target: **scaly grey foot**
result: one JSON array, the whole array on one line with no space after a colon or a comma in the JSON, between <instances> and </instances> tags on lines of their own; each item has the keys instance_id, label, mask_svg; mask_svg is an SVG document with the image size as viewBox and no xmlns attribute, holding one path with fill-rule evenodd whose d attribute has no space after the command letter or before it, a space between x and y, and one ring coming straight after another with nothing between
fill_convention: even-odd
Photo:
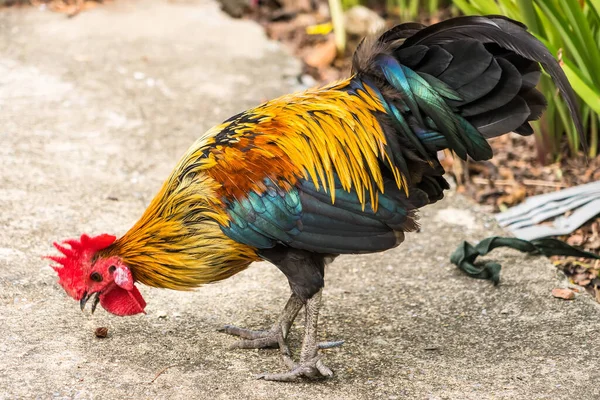
<instances>
[{"instance_id":1,"label":"scaly grey foot","mask_svg":"<svg viewBox=\"0 0 600 400\"><path fill-rule=\"evenodd\" d=\"M322 378L328 378L333 376L332 370L323 363L321 359L323 356L318 353L320 349L336 347L341 345L344 341L317 343L317 336L318 316L321 298L321 290L306 301L306 310L305 331L299 363L294 363L288 352L282 352L283 359L287 366L290 370L286 373L264 374L258 375L257 378L272 381L290 382L303 378L315 379Z\"/></svg>"},{"instance_id":2,"label":"scaly grey foot","mask_svg":"<svg viewBox=\"0 0 600 400\"><path fill-rule=\"evenodd\" d=\"M256 379L261 379L271 381L289 382L298 380L300 378L316 379L323 378L328 378L333 376L333 371L322 362L322 355L317 355L317 356L309 360L301 362L297 364L292 364L290 367L290 371L283 373L278 373L270 374L266 373L258 375Z\"/></svg>"},{"instance_id":3,"label":"scaly grey foot","mask_svg":"<svg viewBox=\"0 0 600 400\"><path fill-rule=\"evenodd\" d=\"M242 348L248 349L257 348L275 348L279 346L279 337L280 331L274 329L270 330L253 330L241 328L231 325L225 325L217 331L240 337L245 340L240 340L234 343L229 349ZM340 340L338 341L333 341L319 342L317 346L320 349L329 349L339 347L344 344L344 340Z\"/></svg>"},{"instance_id":4,"label":"scaly grey foot","mask_svg":"<svg viewBox=\"0 0 600 400\"><path fill-rule=\"evenodd\" d=\"M218 331L243 338L230 345L230 349L242 349L265 348L276 348L281 346L281 342L285 343L281 329L277 329L277 325L273 327L275 329L267 330L253 330L245 329L230 325L226 325Z\"/></svg>"},{"instance_id":5,"label":"scaly grey foot","mask_svg":"<svg viewBox=\"0 0 600 400\"><path fill-rule=\"evenodd\" d=\"M230 349L273 348L279 347L281 352L285 356L290 354L286 341L287 336L292 325L298 313L303 306L303 302L294 294L292 294L285 306L278 320L270 330L253 330L245 329L229 325L222 327L219 331L243 338L230 346Z\"/></svg>"}]
</instances>

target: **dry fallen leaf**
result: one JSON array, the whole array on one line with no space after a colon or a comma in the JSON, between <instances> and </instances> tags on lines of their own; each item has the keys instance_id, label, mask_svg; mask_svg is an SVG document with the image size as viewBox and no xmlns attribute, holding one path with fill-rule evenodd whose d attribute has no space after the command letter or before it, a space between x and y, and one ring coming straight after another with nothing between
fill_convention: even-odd
<instances>
[{"instance_id":1,"label":"dry fallen leaf","mask_svg":"<svg viewBox=\"0 0 600 400\"><path fill-rule=\"evenodd\" d=\"M591 279L588 277L590 276L589 274L584 272L585 273L578 273L572 276L573 281L579 285L584 286L581 282Z\"/></svg>"},{"instance_id":2,"label":"dry fallen leaf","mask_svg":"<svg viewBox=\"0 0 600 400\"><path fill-rule=\"evenodd\" d=\"M583 235L579 233L580 234L574 234L567 239L567 243L572 246L580 246L582 245L584 241L584 237Z\"/></svg>"},{"instance_id":3,"label":"dry fallen leaf","mask_svg":"<svg viewBox=\"0 0 600 400\"><path fill-rule=\"evenodd\" d=\"M566 300L571 300L575 298L575 294L572 290L564 288L554 288L552 291L552 296L556 298L560 298Z\"/></svg>"},{"instance_id":4,"label":"dry fallen leaf","mask_svg":"<svg viewBox=\"0 0 600 400\"><path fill-rule=\"evenodd\" d=\"M517 204L524 200L527 194L526 189L523 185L515 184L510 190L509 194L499 197L497 200L498 207L502 204L510 206Z\"/></svg>"},{"instance_id":5,"label":"dry fallen leaf","mask_svg":"<svg viewBox=\"0 0 600 400\"><path fill-rule=\"evenodd\" d=\"M337 53L335 42L332 35L326 42L317 44L311 50L304 58L305 63L310 66L318 69L324 68L332 64L336 57Z\"/></svg>"}]
</instances>

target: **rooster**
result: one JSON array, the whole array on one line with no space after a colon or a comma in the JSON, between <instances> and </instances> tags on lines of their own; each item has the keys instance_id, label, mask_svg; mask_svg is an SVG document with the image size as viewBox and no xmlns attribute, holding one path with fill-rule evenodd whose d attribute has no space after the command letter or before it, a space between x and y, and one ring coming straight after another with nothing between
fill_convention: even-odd
<instances>
[{"instance_id":1,"label":"rooster","mask_svg":"<svg viewBox=\"0 0 600 400\"><path fill-rule=\"evenodd\" d=\"M443 177L444 171L437 158L438 150L449 149L463 159L486 160L493 156L487 140L512 131L526 136L534 133L529 122L540 117L547 103L536 87L543 68L552 77L564 97L580 135L582 130L574 94L561 68L544 45L530 34L524 25L500 16L454 18L428 27L415 23L404 23L376 37L363 40L354 54L352 74L348 79L276 99L239 114L206 132L189 148L137 223L120 238L107 234L70 239L54 245L63 255L53 256L61 287L84 308L89 299L93 313L98 303L110 313L122 316L144 313L145 302L135 284L178 290L187 290L230 277L256 261L265 260L275 265L288 279L292 293L276 323L269 330L255 331L227 325L222 331L242 338L232 347L241 348L279 347L289 372L261 375L262 379L284 381L332 376L332 371L324 364L318 349L340 345L341 342L318 343L317 324L326 265L340 254L380 252L400 245L406 233L417 230L416 213L419 208L440 200L449 186ZM298 362L294 362L285 339L301 308L305 307L305 332Z\"/></svg>"}]
</instances>

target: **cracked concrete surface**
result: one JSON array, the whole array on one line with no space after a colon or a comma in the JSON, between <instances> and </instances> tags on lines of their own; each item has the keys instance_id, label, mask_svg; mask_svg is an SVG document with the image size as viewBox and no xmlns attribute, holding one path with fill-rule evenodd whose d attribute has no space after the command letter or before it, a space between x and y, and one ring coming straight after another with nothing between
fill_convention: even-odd
<instances>
[{"instance_id":1,"label":"cracked concrete surface","mask_svg":"<svg viewBox=\"0 0 600 400\"><path fill-rule=\"evenodd\" d=\"M321 325L321 340L346 339L343 347L326 351L326 361L337 373L332 380L314 383L282 384L253 380L255 373L284 370L276 350L225 350L234 339L215 331L227 322L258 329L270 325L288 297L286 279L273 267L262 262L228 280L187 293L141 287L148 304L147 315L119 319L101 310L92 317L82 312L57 284L55 274L39 256L52 252L51 242L85 232L122 234L136 220L186 148L205 130L241 110L294 89L293 77L299 70L298 63L275 43L268 41L258 24L227 18L213 1L151 1L113 2L72 18L31 8L0 10L0 310L0 398L205 399L294 399L599 399L600 307L584 293L569 302L551 298L551 288L566 284L547 261L501 250L491 255L503 264L501 286L470 279L449 264L449 255L462 239L476 241L499 231L494 222L466 199L450 194L443 202L422 211L422 233L411 234L400 248L381 254L341 257L328 269ZM299 321L292 330L292 343L298 347L302 325ZM94 328L109 326L109 338L96 339Z\"/></svg>"}]
</instances>

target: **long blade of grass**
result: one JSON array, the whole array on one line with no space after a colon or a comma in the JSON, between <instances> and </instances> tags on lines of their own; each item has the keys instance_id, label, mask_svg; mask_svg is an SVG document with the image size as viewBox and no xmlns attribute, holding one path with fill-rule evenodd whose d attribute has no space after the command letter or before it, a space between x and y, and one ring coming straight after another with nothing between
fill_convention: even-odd
<instances>
[{"instance_id":1,"label":"long blade of grass","mask_svg":"<svg viewBox=\"0 0 600 400\"><path fill-rule=\"evenodd\" d=\"M594 16L590 19L596 23L600 23L600 0L587 0L586 4L590 9Z\"/></svg>"},{"instance_id":2,"label":"long blade of grass","mask_svg":"<svg viewBox=\"0 0 600 400\"><path fill-rule=\"evenodd\" d=\"M329 0L329 4L333 27L336 47L339 56L345 52L346 42L346 35L344 23L344 17L342 7L341 0Z\"/></svg>"},{"instance_id":3,"label":"long blade of grass","mask_svg":"<svg viewBox=\"0 0 600 400\"><path fill-rule=\"evenodd\" d=\"M586 59L586 69L596 72L595 74L591 74L592 81L596 81L597 72L600 70L600 53L594 44L594 36L582 9L577 1L563 1L564 8L569 18L574 33L578 36L580 45L582 45L575 50L582 53L582 58ZM575 49L571 49L573 52Z\"/></svg>"},{"instance_id":4,"label":"long blade of grass","mask_svg":"<svg viewBox=\"0 0 600 400\"><path fill-rule=\"evenodd\" d=\"M409 8L408 6L409 19L415 19L418 17L419 11L419 6L420 0L409 0Z\"/></svg>"},{"instance_id":5,"label":"long blade of grass","mask_svg":"<svg viewBox=\"0 0 600 400\"><path fill-rule=\"evenodd\" d=\"M586 104L595 112L600 114L600 89L592 84L583 77L581 71L568 60L564 60L563 69L575 92L583 99L585 99Z\"/></svg>"},{"instance_id":6,"label":"long blade of grass","mask_svg":"<svg viewBox=\"0 0 600 400\"><path fill-rule=\"evenodd\" d=\"M498 4L500 9L501 9L501 14L509 17L510 18L517 19L521 19L518 4L514 2L516 1L510 0L498 0Z\"/></svg>"},{"instance_id":7,"label":"long blade of grass","mask_svg":"<svg viewBox=\"0 0 600 400\"><path fill-rule=\"evenodd\" d=\"M576 155L580 145L579 137L574 126L569 113L566 106L564 102L560 99L558 94L554 94L553 101L556 105L556 109L561 120L568 140L569 147L571 154ZM556 135L555 139L559 140L561 135Z\"/></svg>"},{"instance_id":8,"label":"long blade of grass","mask_svg":"<svg viewBox=\"0 0 600 400\"><path fill-rule=\"evenodd\" d=\"M463 13L466 15L470 15L479 14L481 13L479 9L473 5L468 2L468 0L453 0L453 4Z\"/></svg>"},{"instance_id":9,"label":"long blade of grass","mask_svg":"<svg viewBox=\"0 0 600 400\"><path fill-rule=\"evenodd\" d=\"M598 124L599 118L597 114L591 115L589 127L590 133L590 143L589 158L594 158L598 155L599 139Z\"/></svg>"},{"instance_id":10,"label":"long blade of grass","mask_svg":"<svg viewBox=\"0 0 600 400\"><path fill-rule=\"evenodd\" d=\"M500 14L501 12L500 8L499 7L494 1L484 0L471 0L472 3L480 10L482 14Z\"/></svg>"},{"instance_id":11,"label":"long blade of grass","mask_svg":"<svg viewBox=\"0 0 600 400\"><path fill-rule=\"evenodd\" d=\"M542 10L544 14L550 21L559 33L566 46L572 51L569 54L576 60L578 65L585 65L585 60L582 55L577 49L585 49L585 46L578 41L576 36L568 30L568 24L561 13L550 0L539 0L535 3ZM588 71L585 71L588 78L590 78ZM571 2L575 0L567 0Z\"/></svg>"},{"instance_id":12,"label":"long blade of grass","mask_svg":"<svg viewBox=\"0 0 600 400\"><path fill-rule=\"evenodd\" d=\"M429 0L429 4L428 10L430 15L433 15L438 11L439 7L439 1L437 0Z\"/></svg>"},{"instance_id":13,"label":"long blade of grass","mask_svg":"<svg viewBox=\"0 0 600 400\"><path fill-rule=\"evenodd\" d=\"M397 4L398 10L400 16L403 21L405 21L410 18L409 17L407 13L407 7L406 0L397 0Z\"/></svg>"},{"instance_id":14,"label":"long blade of grass","mask_svg":"<svg viewBox=\"0 0 600 400\"><path fill-rule=\"evenodd\" d=\"M541 34L540 28L534 6L532 0L517 0L518 8L520 12L521 19L528 27L534 34Z\"/></svg>"}]
</instances>

